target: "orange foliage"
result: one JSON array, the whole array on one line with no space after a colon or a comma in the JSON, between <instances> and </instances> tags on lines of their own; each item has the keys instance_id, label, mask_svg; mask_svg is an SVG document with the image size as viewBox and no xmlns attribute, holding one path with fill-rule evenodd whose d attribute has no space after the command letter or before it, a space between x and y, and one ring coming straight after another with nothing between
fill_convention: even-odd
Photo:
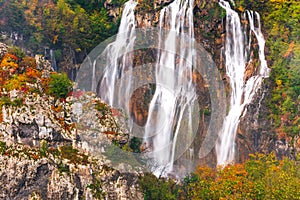
<instances>
[{"instance_id":1,"label":"orange foliage","mask_svg":"<svg viewBox=\"0 0 300 200\"><path fill-rule=\"evenodd\" d=\"M110 135L115 135L117 133L113 131L104 131L103 134Z\"/></svg>"},{"instance_id":2,"label":"orange foliage","mask_svg":"<svg viewBox=\"0 0 300 200\"><path fill-rule=\"evenodd\" d=\"M33 154L32 157L34 160L38 160L39 159L39 155L37 154Z\"/></svg>"},{"instance_id":3,"label":"orange foliage","mask_svg":"<svg viewBox=\"0 0 300 200\"><path fill-rule=\"evenodd\" d=\"M31 67L29 67L28 69L27 67L25 74L29 80L33 81L37 79L39 77L41 77L41 72Z\"/></svg>"},{"instance_id":4,"label":"orange foliage","mask_svg":"<svg viewBox=\"0 0 300 200\"><path fill-rule=\"evenodd\" d=\"M56 113L58 113L63 111L63 109L61 105L57 106L51 105L51 109Z\"/></svg>"},{"instance_id":5,"label":"orange foliage","mask_svg":"<svg viewBox=\"0 0 300 200\"><path fill-rule=\"evenodd\" d=\"M11 74L14 74L16 71L18 67L17 60L18 62L18 58L14 55L12 54L8 54L8 53L4 55L0 64L0 69L4 70L8 70Z\"/></svg>"},{"instance_id":6,"label":"orange foliage","mask_svg":"<svg viewBox=\"0 0 300 200\"><path fill-rule=\"evenodd\" d=\"M283 56L285 58L289 57L292 53L294 49L295 44L293 40L289 45L289 47Z\"/></svg>"},{"instance_id":7,"label":"orange foliage","mask_svg":"<svg viewBox=\"0 0 300 200\"><path fill-rule=\"evenodd\" d=\"M215 179L215 177L216 171L210 167L206 166L198 166L196 171L195 173L198 177L199 175L199 178L207 180Z\"/></svg>"}]
</instances>

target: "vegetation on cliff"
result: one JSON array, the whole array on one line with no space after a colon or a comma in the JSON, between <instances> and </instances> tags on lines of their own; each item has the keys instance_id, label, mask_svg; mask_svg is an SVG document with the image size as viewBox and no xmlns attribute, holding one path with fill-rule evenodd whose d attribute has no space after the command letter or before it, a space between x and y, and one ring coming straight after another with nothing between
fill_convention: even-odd
<instances>
[{"instance_id":1,"label":"vegetation on cliff","mask_svg":"<svg viewBox=\"0 0 300 200\"><path fill-rule=\"evenodd\" d=\"M272 97L270 103L271 112L270 116L277 128L277 133L286 134L292 137L300 134L300 65L299 61L300 57L300 29L299 25L300 19L300 2L291 0L287 1L272 0L268 4L269 11L265 18L266 27L269 31L267 45L270 49L270 53L269 57L272 69L271 75L272 87Z\"/></svg>"},{"instance_id":2,"label":"vegetation on cliff","mask_svg":"<svg viewBox=\"0 0 300 200\"><path fill-rule=\"evenodd\" d=\"M300 2L296 0L272 0L270 1L262 0L260 1L238 1L238 6L243 7L243 9L252 9L260 12L263 25L265 36L267 38L266 45L268 49L266 53L269 66L271 68L270 83L271 96L269 98L269 119L271 123L276 129L276 133L281 137L287 136L292 138L291 145L295 136L299 136L300 130L300 66L299 62L300 56L300 29L299 25L300 19Z\"/></svg>"},{"instance_id":3,"label":"vegetation on cliff","mask_svg":"<svg viewBox=\"0 0 300 200\"><path fill-rule=\"evenodd\" d=\"M65 71L73 67L72 64L81 62L83 57L88 54L90 50L102 41L116 32L119 22L119 17L113 18L108 15L108 11L104 6L104 1L91 1L69 0L49 0L45 1L15 0L9 0L5 1L0 1L0 31L5 32L9 35L17 32L19 45L34 53L44 53L45 48L54 49L55 51L56 60L63 69ZM118 5L119 1L113 1L112 5ZM8 39L2 36L2 40Z\"/></svg>"},{"instance_id":4,"label":"vegetation on cliff","mask_svg":"<svg viewBox=\"0 0 300 200\"><path fill-rule=\"evenodd\" d=\"M176 184L174 181L165 179L159 179L149 173L140 178L140 183L145 195L145 199L208 199L206 200L218 199L299 199L300 193L300 167L297 162L286 159L279 161L276 158L273 154L269 155L258 154L254 155L250 155L250 160L242 164L229 165L222 169L213 169L209 167L198 167L194 174L184 179L184 181Z\"/></svg>"}]
</instances>

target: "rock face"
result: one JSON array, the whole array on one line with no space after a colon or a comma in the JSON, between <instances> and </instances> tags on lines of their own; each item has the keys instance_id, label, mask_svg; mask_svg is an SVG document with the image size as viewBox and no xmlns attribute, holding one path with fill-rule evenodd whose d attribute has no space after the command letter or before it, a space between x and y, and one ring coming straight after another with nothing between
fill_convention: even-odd
<instances>
[{"instance_id":1,"label":"rock face","mask_svg":"<svg viewBox=\"0 0 300 200\"><path fill-rule=\"evenodd\" d=\"M117 171L105 169L102 165L99 170L94 167L97 165L70 165L70 171L67 173L63 172L54 164L48 158L44 158L36 160L30 160L7 156L0 156L0 199L51 199L55 200L60 199L125 199L143 199L143 196L137 185L138 174L122 174ZM101 175L93 174L100 171Z\"/></svg>"},{"instance_id":2,"label":"rock face","mask_svg":"<svg viewBox=\"0 0 300 200\"><path fill-rule=\"evenodd\" d=\"M102 146L109 145L113 139L127 143L128 139L127 136L119 135L113 135L108 138L104 133L108 131L118 131L112 129L114 121L112 116L107 116L112 112L106 112L106 116L98 115L93 112L94 106L87 110L88 114L79 115L84 119L80 119L87 125L90 125L86 122L92 122L95 129L100 130L98 133L100 139L95 141L98 147L94 150L91 142L87 145L83 145L83 135L96 134L90 130L78 129L73 126L73 121L72 117L76 117L76 114L73 115L72 104L75 99L69 98L65 101L57 101L55 102L53 98L46 95L42 97L37 94L31 94L26 97L23 105L19 107L9 106L3 106L2 110L3 116L3 120L0 124L1 141L0 154L0 198L5 199L95 199L143 199L143 195L140 191L137 183L139 175L137 172L127 173L122 173L105 165L110 162L101 155L96 159L88 154L83 150L78 151L76 148L82 149L84 148L88 151L96 151L99 155L99 141ZM95 95L82 95L85 103L97 101ZM84 121L93 117L95 120ZM102 103L101 106L107 106Z\"/></svg>"},{"instance_id":3,"label":"rock face","mask_svg":"<svg viewBox=\"0 0 300 200\"><path fill-rule=\"evenodd\" d=\"M0 57L4 56L5 53L7 53L8 46L6 44L2 43L0 43Z\"/></svg>"},{"instance_id":4,"label":"rock face","mask_svg":"<svg viewBox=\"0 0 300 200\"><path fill-rule=\"evenodd\" d=\"M9 142L20 143L31 146L39 146L39 142L42 140L46 140L53 145L57 145L59 143L70 142L76 138L76 129L64 129L62 125L62 121L57 119L64 119L64 122L71 124L72 122L70 113L71 111L70 102L62 103L64 102L58 102L56 108L51 104L55 101L52 97L46 96L41 97L40 95L34 93L26 96L24 100L24 104L20 107L8 106L2 106L3 121L0 125L0 131L4 134L5 141Z\"/></svg>"},{"instance_id":5,"label":"rock face","mask_svg":"<svg viewBox=\"0 0 300 200\"><path fill-rule=\"evenodd\" d=\"M267 105L270 92L268 89L269 87L266 82L262 87L257 93L252 102L247 107L247 112L245 116L241 118L241 121L239 126L236 140L239 152L236 159L237 161L242 162L248 158L248 154L257 152L267 154L273 152L279 158L287 157L291 159L295 159L298 152L300 152L299 137L296 137L293 139L285 134L280 132L280 130L276 130L272 127L271 120L267 118L269 111Z\"/></svg>"}]
</instances>

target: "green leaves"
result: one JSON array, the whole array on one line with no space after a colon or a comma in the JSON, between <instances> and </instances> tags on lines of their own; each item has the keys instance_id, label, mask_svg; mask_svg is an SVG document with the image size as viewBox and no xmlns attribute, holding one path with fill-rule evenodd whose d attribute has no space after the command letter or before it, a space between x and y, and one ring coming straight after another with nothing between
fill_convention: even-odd
<instances>
[{"instance_id":1,"label":"green leaves","mask_svg":"<svg viewBox=\"0 0 300 200\"><path fill-rule=\"evenodd\" d=\"M62 98L66 98L69 92L71 91L72 87L72 83L69 79L65 73L59 74L58 74L55 73L50 75L50 79L48 87L48 93L53 96L57 99Z\"/></svg>"},{"instance_id":2,"label":"green leaves","mask_svg":"<svg viewBox=\"0 0 300 200\"><path fill-rule=\"evenodd\" d=\"M264 21L266 32L268 35L267 45L269 50L268 60L272 69L270 78L271 82L271 97L269 101L270 113L270 118L274 120L276 127L279 127L278 132L284 133L292 138L299 134L300 124L299 98L300 92L300 67L299 63L300 55L300 45L299 41L300 33L300 28L298 24L300 19L300 2L296 0L273 0L267 2L265 8L261 10L265 12L262 18Z\"/></svg>"},{"instance_id":3,"label":"green leaves","mask_svg":"<svg viewBox=\"0 0 300 200\"><path fill-rule=\"evenodd\" d=\"M177 185L171 180L163 179L159 179L152 174L148 173L147 173L140 177L139 182L140 187L141 187L144 194L144 199L147 200L174 200L178 199L178 194L177 196L178 189Z\"/></svg>"}]
</instances>

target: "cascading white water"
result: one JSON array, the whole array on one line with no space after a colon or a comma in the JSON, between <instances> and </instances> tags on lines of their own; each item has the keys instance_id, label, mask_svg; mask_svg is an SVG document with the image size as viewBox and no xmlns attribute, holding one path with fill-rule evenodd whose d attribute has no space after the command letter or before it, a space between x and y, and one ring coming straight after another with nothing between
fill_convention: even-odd
<instances>
[{"instance_id":1,"label":"cascading white water","mask_svg":"<svg viewBox=\"0 0 300 200\"><path fill-rule=\"evenodd\" d=\"M165 174L169 172L173 171L173 167L178 136L180 127L185 110L190 108L191 104L195 101L195 92L192 83L192 63L183 60L191 61L194 53L194 43L193 8L194 0L186 1L176 0L169 5L161 10L159 24L160 32L166 26L169 28L165 37L163 33L159 33L159 49L157 54L156 75L156 89L149 107L149 115L145 127L145 142L151 147L151 151L148 156L153 160L152 167L152 171L157 175ZM185 44L183 40L178 43L176 43L178 37L182 36L187 33L191 39L189 44ZM190 118L187 126L188 130L192 130L192 121ZM191 118L191 111L188 111L188 117ZM182 58L177 62L176 57ZM157 111L157 105L161 108Z\"/></svg>"},{"instance_id":2,"label":"cascading white water","mask_svg":"<svg viewBox=\"0 0 300 200\"><path fill-rule=\"evenodd\" d=\"M151 170L157 175L167 174L173 170L173 165L176 155L175 156L178 135L182 126L186 128L186 135L192 128L192 109L191 107L196 99L196 94L192 81L192 61L194 53L193 0L182 1L176 0L161 10L158 31L158 44L156 60L155 67L155 92L149 106L148 113L148 117L144 129L144 141L149 151L146 156L149 160L151 166ZM105 49L106 61L106 67L108 70L104 71L100 84L100 89L97 91L105 91L99 94L103 100L114 106L119 106L128 110L128 102L130 102L131 94L133 88L131 82L133 78L131 71L137 70L133 68L133 57L131 53L134 48L135 38L136 40L134 9L137 4L136 1L130 0L125 4L118 33L116 40ZM90 65L93 66L93 75L92 79L96 79L95 68L97 60L92 63L90 59ZM96 82L92 81L92 91L96 90ZM184 120L188 124L182 125L183 118L188 118ZM191 39L180 39L188 36Z\"/></svg>"},{"instance_id":3,"label":"cascading white water","mask_svg":"<svg viewBox=\"0 0 300 200\"><path fill-rule=\"evenodd\" d=\"M105 92L100 94L102 99L111 105L115 105L115 101L121 101L120 98L115 99L115 93L118 93L117 97L127 97L124 102L129 102L130 97L129 92L131 84L130 83L131 79L121 79L122 81L121 85L123 86L121 90L115 92L115 85L117 81L125 70L125 66L130 68L127 70L132 70L132 57L125 54L132 51L135 40L135 28L136 24L135 19L134 10L137 4L137 2L133 0L129 0L125 4L118 32L116 39L113 43L109 44L105 50L107 57L107 64L106 66L108 70L104 71L104 74L102 79L101 86ZM95 69L96 59L93 64L93 70ZM96 85L94 85L93 89L96 90ZM121 61L118 60L122 57ZM95 84L94 80L92 84Z\"/></svg>"},{"instance_id":4,"label":"cascading white water","mask_svg":"<svg viewBox=\"0 0 300 200\"><path fill-rule=\"evenodd\" d=\"M264 49L265 41L261 32L261 28L259 15L257 12L247 11L248 19L250 26L250 33L244 34L243 28L239 16L235 11L231 9L230 4L224 0L220 0L219 5L226 10L226 31L225 54L226 73L230 80L231 91L229 112L224 121L222 129L219 134L219 142L216 146L217 160L218 165L225 165L234 161L235 151L235 139L240 117L246 112L245 108L251 101L255 93L260 86L263 79L268 76L269 72L264 54ZM248 55L251 47L251 31L255 34L259 47L259 57L260 65L258 74L251 77L247 80L244 79L247 63L251 60L251 56ZM258 25L258 27L255 27L255 17ZM245 44L248 40L248 52ZM244 36L248 35L249 39Z\"/></svg>"},{"instance_id":5,"label":"cascading white water","mask_svg":"<svg viewBox=\"0 0 300 200\"><path fill-rule=\"evenodd\" d=\"M51 64L54 71L57 71L57 66L56 59L54 53L54 52L51 48L50 50L50 54Z\"/></svg>"}]
</instances>

